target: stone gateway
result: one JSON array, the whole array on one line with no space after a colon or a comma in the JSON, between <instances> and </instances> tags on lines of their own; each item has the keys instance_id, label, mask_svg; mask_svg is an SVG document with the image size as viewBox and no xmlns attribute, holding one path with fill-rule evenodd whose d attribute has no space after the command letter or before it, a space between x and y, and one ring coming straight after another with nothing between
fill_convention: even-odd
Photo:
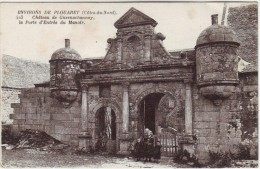
<instances>
[{"instance_id":1,"label":"stone gateway","mask_svg":"<svg viewBox=\"0 0 260 169\"><path fill-rule=\"evenodd\" d=\"M109 48L105 57L101 59L82 59L79 53L70 47L70 39L65 39L65 48L59 49L52 54L50 61L50 81L38 84L33 88L23 89L20 98L21 103L13 103L14 113L10 116L14 121L13 130L16 134L23 129L37 129L42 130L59 140L65 143L78 146L84 149L92 148L111 153L129 154L131 143L142 135L145 128L149 128L162 144L163 155L184 151L197 158L202 164L209 160L209 151L237 151L236 147L246 139L255 140L253 145L257 146L257 121L249 128L244 127L246 122L244 114L248 113L257 118L257 72L239 72L238 67L239 60L238 53L240 42L236 33L229 27L218 24L218 15L212 15L212 25L202 31L198 37L196 45L193 49L171 52L166 50L162 42L166 37L161 33L156 33L155 28L158 22L134 8L130 8L114 25L117 29L116 37L107 40Z\"/></svg>"}]
</instances>

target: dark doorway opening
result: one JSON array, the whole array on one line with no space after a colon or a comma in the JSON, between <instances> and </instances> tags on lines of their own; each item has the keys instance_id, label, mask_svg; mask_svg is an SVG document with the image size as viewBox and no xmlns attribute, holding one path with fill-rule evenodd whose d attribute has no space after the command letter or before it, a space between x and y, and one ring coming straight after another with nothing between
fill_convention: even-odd
<instances>
[{"instance_id":1,"label":"dark doorway opening","mask_svg":"<svg viewBox=\"0 0 260 169\"><path fill-rule=\"evenodd\" d=\"M96 143L95 147L97 151L107 151L110 153L114 153L116 150L116 119L115 112L109 107L103 107L99 109L96 115L96 127L95 131L96 139Z\"/></svg>"},{"instance_id":2,"label":"dark doorway opening","mask_svg":"<svg viewBox=\"0 0 260 169\"><path fill-rule=\"evenodd\" d=\"M142 125L139 125L140 131L143 131L141 132L142 134L145 128L149 128L155 135L156 133L156 126L155 119L156 121L155 113L158 108L158 105L161 99L165 94L161 93L153 93L148 95L141 101L140 106L140 124Z\"/></svg>"}]
</instances>

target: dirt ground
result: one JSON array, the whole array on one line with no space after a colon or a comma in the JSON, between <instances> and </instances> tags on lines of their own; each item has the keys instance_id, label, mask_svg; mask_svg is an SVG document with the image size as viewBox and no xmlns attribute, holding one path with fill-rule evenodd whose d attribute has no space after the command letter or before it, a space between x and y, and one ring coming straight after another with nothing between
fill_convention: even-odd
<instances>
[{"instance_id":1,"label":"dirt ground","mask_svg":"<svg viewBox=\"0 0 260 169\"><path fill-rule=\"evenodd\" d=\"M106 156L96 155L71 155L55 153L49 153L45 151L38 151L35 149L16 149L14 150L2 150L2 167L6 168L15 167L33 167L31 168L40 167L73 167L96 168L186 168L191 167L186 165L174 163L171 158L162 158L159 163L149 162L137 162L131 158L126 158Z\"/></svg>"}]
</instances>

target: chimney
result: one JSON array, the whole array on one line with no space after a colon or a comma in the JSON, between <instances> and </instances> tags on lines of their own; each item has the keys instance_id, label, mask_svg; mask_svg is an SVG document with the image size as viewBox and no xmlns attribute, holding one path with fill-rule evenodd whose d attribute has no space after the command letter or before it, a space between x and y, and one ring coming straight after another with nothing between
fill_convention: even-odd
<instances>
[{"instance_id":1,"label":"chimney","mask_svg":"<svg viewBox=\"0 0 260 169\"><path fill-rule=\"evenodd\" d=\"M218 14L213 14L215 15L211 15L212 23L212 25L217 24L218 24Z\"/></svg>"},{"instance_id":2,"label":"chimney","mask_svg":"<svg viewBox=\"0 0 260 169\"><path fill-rule=\"evenodd\" d=\"M65 39L65 48L70 48L70 39Z\"/></svg>"}]
</instances>

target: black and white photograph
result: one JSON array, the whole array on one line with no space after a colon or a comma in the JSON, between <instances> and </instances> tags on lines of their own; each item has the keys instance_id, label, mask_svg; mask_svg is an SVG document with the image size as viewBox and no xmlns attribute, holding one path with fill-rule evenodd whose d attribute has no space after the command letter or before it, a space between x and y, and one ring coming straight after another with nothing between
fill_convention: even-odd
<instances>
[{"instance_id":1,"label":"black and white photograph","mask_svg":"<svg viewBox=\"0 0 260 169\"><path fill-rule=\"evenodd\" d=\"M258 168L258 1L223 1L219 2L199 1L182 2L178 1L121 2L117 1L75 2L0 2L0 31L1 81L1 167L6 168L152 168Z\"/></svg>"}]
</instances>

